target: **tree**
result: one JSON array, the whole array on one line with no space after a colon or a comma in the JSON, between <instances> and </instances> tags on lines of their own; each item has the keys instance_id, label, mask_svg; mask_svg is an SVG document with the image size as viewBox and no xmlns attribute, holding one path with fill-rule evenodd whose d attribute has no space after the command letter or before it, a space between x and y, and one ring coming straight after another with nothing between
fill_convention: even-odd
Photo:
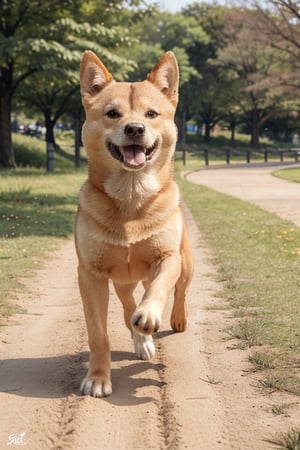
<instances>
[{"instance_id":1,"label":"tree","mask_svg":"<svg viewBox=\"0 0 300 450\"><path fill-rule=\"evenodd\" d=\"M280 82L285 91L285 95L299 97L300 89L300 2L296 0L270 0L263 2L255 0L254 4L259 14L259 20L257 21L256 28L260 34L265 36L265 38L277 52L278 68L272 75L274 80L278 83Z\"/></svg>"},{"instance_id":2,"label":"tree","mask_svg":"<svg viewBox=\"0 0 300 450\"><path fill-rule=\"evenodd\" d=\"M65 9L77 2L70 0L1 0L0 5L0 122L0 166L8 168L12 168L16 166L11 137L11 118L12 98L20 84L28 77L37 71L40 66L40 55L47 40L47 33L44 35L46 24L63 16Z\"/></svg>"},{"instance_id":3,"label":"tree","mask_svg":"<svg viewBox=\"0 0 300 450\"><path fill-rule=\"evenodd\" d=\"M205 32L208 37L207 41L201 45L199 44L189 49L189 56L190 60L197 71L197 77L193 78L192 83L186 87L186 96L193 117L196 121L200 130L204 124L204 141L209 143L211 130L220 120L225 119L228 115L229 94L232 89L233 84L226 72L215 63L219 51L225 44L225 40L222 32L225 25L225 8L215 4L205 4L195 3L190 5L183 10L183 14L188 17L193 17Z\"/></svg>"},{"instance_id":4,"label":"tree","mask_svg":"<svg viewBox=\"0 0 300 450\"><path fill-rule=\"evenodd\" d=\"M135 22L130 28L129 32L133 39L131 44L125 52L128 56L130 55L137 63L137 67L129 73L128 77L135 79L143 79L151 69L159 56L166 51L173 51L177 58L180 68L180 84L182 85L188 81L192 74L197 74L189 59L188 52L189 48L206 41L207 37L203 30L197 23L194 18L188 18L179 13L173 14L156 10L152 10L150 17L144 15L139 22Z\"/></svg>"},{"instance_id":5,"label":"tree","mask_svg":"<svg viewBox=\"0 0 300 450\"><path fill-rule=\"evenodd\" d=\"M102 7L102 18L111 24L115 19L109 21L109 17L115 17L115 9L123 5L122 0L88 0L84 2L80 0L3 0L0 4L0 141L0 163L2 167L12 168L16 166L11 139L10 123L12 98L18 92L19 98L43 112L47 129L46 139L48 143L53 144L54 140L53 128L59 117L64 113L67 101L78 89L79 81L78 76L80 59L83 51L88 48L98 53L120 77L124 78L132 62L117 55L116 48L127 44L130 40L127 35L127 30L118 25L112 29L99 22L99 16L92 13ZM85 19L92 18L91 22Z\"/></svg>"},{"instance_id":6,"label":"tree","mask_svg":"<svg viewBox=\"0 0 300 450\"><path fill-rule=\"evenodd\" d=\"M112 46L118 44L121 38L114 30L110 30L102 25L96 24L92 27L89 23L79 23L70 18L58 20L47 26L48 34L48 40L44 46L44 51L41 57L41 65L39 70L25 80L17 96L23 103L30 105L43 114L46 130L46 141L49 158L51 158L55 143L54 127L59 119L68 109L68 103L75 94L80 106L79 81L79 67L82 53L87 47L106 59L113 66L118 66L119 76L123 76L131 65L129 61L118 57L111 52ZM53 45L58 40L59 44Z\"/></svg>"},{"instance_id":7,"label":"tree","mask_svg":"<svg viewBox=\"0 0 300 450\"><path fill-rule=\"evenodd\" d=\"M251 134L250 144L253 148L257 148L259 144L259 133L264 123L271 118L279 114L287 113L289 108L284 99L280 83L276 84L271 76L278 67L278 56L277 52L263 34L257 32L257 25L260 16L256 10L238 9L233 9L227 10L226 19L226 27L223 31L226 43L226 46L218 51L218 64L231 74L232 79L236 79L240 88L235 91L231 91L232 101L243 113L244 119L247 124Z\"/></svg>"},{"instance_id":8,"label":"tree","mask_svg":"<svg viewBox=\"0 0 300 450\"><path fill-rule=\"evenodd\" d=\"M174 52L178 61L180 72L180 101L177 109L176 120L178 127L180 140L184 139L185 121L189 116L189 104L186 100L185 94L187 85L191 82L192 77L197 77L197 71L191 62L189 56L189 50L197 45L201 46L207 41L207 37L202 28L193 17L187 17L179 13L173 14L152 9L150 16L143 16L140 21L135 22L130 29L130 34L136 39L127 50L127 54L137 62L137 68L129 73L128 78L134 80L139 80L144 79L162 53L169 50Z\"/></svg>"}]
</instances>

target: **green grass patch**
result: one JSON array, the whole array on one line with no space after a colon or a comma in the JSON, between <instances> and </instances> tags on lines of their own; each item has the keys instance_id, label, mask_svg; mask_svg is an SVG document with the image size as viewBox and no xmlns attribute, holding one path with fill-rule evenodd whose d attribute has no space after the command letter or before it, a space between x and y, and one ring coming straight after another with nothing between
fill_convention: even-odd
<instances>
[{"instance_id":1,"label":"green grass patch","mask_svg":"<svg viewBox=\"0 0 300 450\"><path fill-rule=\"evenodd\" d=\"M242 133L236 132L234 141L231 140L231 132L227 130L218 130L211 133L211 135L209 143L205 143L205 145L214 148L226 147L249 148L250 142L250 135ZM266 136L262 137L261 135L260 140L260 147L273 147L282 146L282 144L275 145L277 144ZM187 143L204 143L203 137L198 136L194 134L188 133L187 136Z\"/></svg>"},{"instance_id":2,"label":"green grass patch","mask_svg":"<svg viewBox=\"0 0 300 450\"><path fill-rule=\"evenodd\" d=\"M32 274L41 264L47 253L56 248L62 240L72 235L73 231L74 215L76 210L79 188L86 176L86 171L82 171L71 173L46 174L44 171L35 169L19 169L15 171L0 171L0 261L1 265L0 280L1 289L0 294L0 315L5 316L18 310L14 303L14 294L23 287L19 280Z\"/></svg>"},{"instance_id":3,"label":"green grass patch","mask_svg":"<svg viewBox=\"0 0 300 450\"><path fill-rule=\"evenodd\" d=\"M300 167L296 167L294 168L290 168L278 170L273 172L272 175L276 176L276 177L284 179L289 181L294 182L300 183Z\"/></svg>"},{"instance_id":4,"label":"green grass patch","mask_svg":"<svg viewBox=\"0 0 300 450\"><path fill-rule=\"evenodd\" d=\"M46 168L46 143L44 138L38 139L35 137L26 136L21 134L13 134L13 144L15 155L15 157L18 167L23 168ZM61 171L65 172L74 170L74 164L72 157L74 154L74 148L69 141L66 149L69 151L65 153L71 157L67 158L56 152L55 155L55 161L54 163L56 172ZM58 144L64 145L63 139L58 139Z\"/></svg>"},{"instance_id":5,"label":"green grass patch","mask_svg":"<svg viewBox=\"0 0 300 450\"><path fill-rule=\"evenodd\" d=\"M251 356L250 354L249 360L252 364L254 368L255 371L261 371L269 369L275 369L277 364L276 361L277 356L274 352L264 351L255 351Z\"/></svg>"},{"instance_id":6,"label":"green grass patch","mask_svg":"<svg viewBox=\"0 0 300 450\"><path fill-rule=\"evenodd\" d=\"M240 339L240 349L260 345L273 349L278 356L276 360L285 374L280 373L283 378L293 377L293 383L287 383L286 389L300 394L300 380L299 376L300 360L300 303L299 298L300 284L299 280L300 266L300 229L291 223L248 203L199 185L195 185L183 180L179 180L184 199L190 208L203 236L213 251L213 262L218 268L215 278L222 284L222 296L227 299L231 307L235 309L236 323L231 329L226 331L234 339ZM244 313L249 311L248 316Z\"/></svg>"}]
</instances>

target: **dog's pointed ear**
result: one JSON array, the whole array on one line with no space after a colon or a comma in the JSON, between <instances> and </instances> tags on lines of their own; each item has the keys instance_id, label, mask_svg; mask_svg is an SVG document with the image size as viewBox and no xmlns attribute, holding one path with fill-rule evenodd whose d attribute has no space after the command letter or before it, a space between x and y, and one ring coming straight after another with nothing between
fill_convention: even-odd
<instances>
[{"instance_id":1,"label":"dog's pointed ear","mask_svg":"<svg viewBox=\"0 0 300 450\"><path fill-rule=\"evenodd\" d=\"M113 80L113 77L99 58L91 51L85 51L82 60L80 70L80 75L81 93L83 97L86 94L93 96L100 92L105 86Z\"/></svg>"},{"instance_id":2,"label":"dog's pointed ear","mask_svg":"<svg viewBox=\"0 0 300 450\"><path fill-rule=\"evenodd\" d=\"M147 80L154 84L161 92L167 96L174 106L177 106L178 100L179 75L179 71L177 61L174 54L171 51L167 52L161 57L147 77Z\"/></svg>"}]
</instances>

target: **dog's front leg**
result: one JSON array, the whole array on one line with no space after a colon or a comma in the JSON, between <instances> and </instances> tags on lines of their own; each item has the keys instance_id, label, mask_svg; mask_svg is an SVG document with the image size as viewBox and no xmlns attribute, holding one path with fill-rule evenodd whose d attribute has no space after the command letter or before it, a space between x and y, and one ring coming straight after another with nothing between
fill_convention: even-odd
<instances>
[{"instance_id":1,"label":"dog's front leg","mask_svg":"<svg viewBox=\"0 0 300 450\"><path fill-rule=\"evenodd\" d=\"M132 326L135 331L142 334L149 335L157 331L160 326L162 314L167 301L173 288L181 273L181 258L179 254L174 253L162 259L158 260L151 265L149 283L145 291L142 301L134 313L131 319Z\"/></svg>"},{"instance_id":2,"label":"dog's front leg","mask_svg":"<svg viewBox=\"0 0 300 450\"><path fill-rule=\"evenodd\" d=\"M104 278L98 278L93 274L79 266L79 285L82 298L87 327L90 352L90 359L88 372L86 378L82 381L80 389L84 395L90 395L96 397L104 397L110 395L112 391L110 372L111 361L109 339L107 333L107 315L109 295L108 279Z\"/></svg>"}]
</instances>

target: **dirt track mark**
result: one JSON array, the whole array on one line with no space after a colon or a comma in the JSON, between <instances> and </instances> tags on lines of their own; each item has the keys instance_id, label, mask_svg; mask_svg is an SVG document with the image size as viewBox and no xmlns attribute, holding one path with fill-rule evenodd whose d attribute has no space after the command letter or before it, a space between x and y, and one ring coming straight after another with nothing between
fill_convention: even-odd
<instances>
[{"instance_id":1,"label":"dirt track mark","mask_svg":"<svg viewBox=\"0 0 300 450\"><path fill-rule=\"evenodd\" d=\"M158 372L159 379L161 380L159 411L158 413L161 419L161 428L164 441L164 449L172 449L176 450L179 446L181 440L180 435L180 430L174 413L174 409L175 405L171 402L169 398L168 387L168 382L166 378L165 365L165 350L162 342L156 343L156 354L159 361L162 367Z\"/></svg>"}]
</instances>

